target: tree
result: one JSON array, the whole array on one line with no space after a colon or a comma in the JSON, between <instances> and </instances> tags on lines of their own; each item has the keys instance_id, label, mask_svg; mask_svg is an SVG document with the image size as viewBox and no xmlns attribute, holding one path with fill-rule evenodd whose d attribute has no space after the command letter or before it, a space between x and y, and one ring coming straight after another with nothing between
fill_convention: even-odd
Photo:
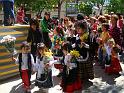
<instances>
[{"instance_id":1,"label":"tree","mask_svg":"<svg viewBox=\"0 0 124 93\"><path fill-rule=\"evenodd\" d=\"M33 2L32 7L31 7L33 11L37 12L42 13L42 12L45 8L47 10L51 10L55 7L53 6L56 6L57 2L57 0L35 0L35 2Z\"/></svg>"},{"instance_id":2,"label":"tree","mask_svg":"<svg viewBox=\"0 0 124 93\"><path fill-rule=\"evenodd\" d=\"M60 19L60 15L61 7L63 3L63 2L68 1L72 1L70 0L15 0L15 3L18 7L20 3L21 4L27 4L26 8L27 6L29 9L29 6L31 10L32 9L34 11L38 12L42 12L44 9L49 10L53 9L55 5L56 6L58 7L58 16Z\"/></svg>"},{"instance_id":3,"label":"tree","mask_svg":"<svg viewBox=\"0 0 124 93\"><path fill-rule=\"evenodd\" d=\"M99 4L103 5L105 1L106 0L88 0L91 2L95 4Z\"/></svg>"},{"instance_id":4,"label":"tree","mask_svg":"<svg viewBox=\"0 0 124 93\"><path fill-rule=\"evenodd\" d=\"M109 6L107 8L108 12L122 13L124 13L124 0L110 0Z\"/></svg>"},{"instance_id":5,"label":"tree","mask_svg":"<svg viewBox=\"0 0 124 93\"><path fill-rule=\"evenodd\" d=\"M78 8L79 12L83 13L88 16L91 14L92 14L92 4L87 2L88 3L81 2L78 6Z\"/></svg>"}]
</instances>

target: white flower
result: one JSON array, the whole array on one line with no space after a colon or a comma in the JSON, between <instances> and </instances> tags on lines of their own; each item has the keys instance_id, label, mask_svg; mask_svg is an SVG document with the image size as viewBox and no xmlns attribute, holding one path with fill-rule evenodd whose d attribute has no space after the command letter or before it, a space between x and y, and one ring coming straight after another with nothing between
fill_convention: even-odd
<instances>
[{"instance_id":1,"label":"white flower","mask_svg":"<svg viewBox=\"0 0 124 93\"><path fill-rule=\"evenodd\" d=\"M5 35L1 41L0 39L0 43L9 43L16 40L16 38L9 35L6 36Z\"/></svg>"}]
</instances>

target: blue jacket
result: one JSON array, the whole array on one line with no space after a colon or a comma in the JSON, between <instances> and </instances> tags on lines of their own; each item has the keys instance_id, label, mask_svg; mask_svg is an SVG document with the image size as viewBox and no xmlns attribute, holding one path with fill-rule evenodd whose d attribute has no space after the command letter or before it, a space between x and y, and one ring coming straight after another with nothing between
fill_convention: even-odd
<instances>
[{"instance_id":1,"label":"blue jacket","mask_svg":"<svg viewBox=\"0 0 124 93\"><path fill-rule=\"evenodd\" d=\"M13 2L14 4L14 0L0 0L0 2L9 1L9 2Z\"/></svg>"}]
</instances>

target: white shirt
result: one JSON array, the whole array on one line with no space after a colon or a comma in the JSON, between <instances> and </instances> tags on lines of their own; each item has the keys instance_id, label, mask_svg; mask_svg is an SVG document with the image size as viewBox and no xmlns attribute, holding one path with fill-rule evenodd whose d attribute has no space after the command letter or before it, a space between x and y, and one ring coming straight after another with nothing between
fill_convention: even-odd
<instances>
[{"instance_id":1,"label":"white shirt","mask_svg":"<svg viewBox=\"0 0 124 93\"><path fill-rule=\"evenodd\" d=\"M40 60L37 56L36 59L36 65L35 63L37 71L41 73L40 74L44 73L44 68L45 66L43 60L44 59Z\"/></svg>"},{"instance_id":2,"label":"white shirt","mask_svg":"<svg viewBox=\"0 0 124 93\"><path fill-rule=\"evenodd\" d=\"M70 69L77 67L76 63L72 63L71 60L72 56L69 54L67 54L64 59L65 66L66 64L69 68Z\"/></svg>"},{"instance_id":3,"label":"white shirt","mask_svg":"<svg viewBox=\"0 0 124 93\"><path fill-rule=\"evenodd\" d=\"M45 73L44 72L45 65L44 65L46 61L48 61L49 67L48 69L51 69L52 64L50 64L50 61L53 61L53 57L52 56L50 60L45 59L45 57L41 58L43 59L41 61L40 58L36 57L36 62L35 66L37 73L37 78L40 78L41 74Z\"/></svg>"},{"instance_id":4,"label":"white shirt","mask_svg":"<svg viewBox=\"0 0 124 93\"><path fill-rule=\"evenodd\" d=\"M111 53L112 48L109 46L105 44L104 43L105 50L106 48L106 52L110 57Z\"/></svg>"},{"instance_id":5,"label":"white shirt","mask_svg":"<svg viewBox=\"0 0 124 93\"><path fill-rule=\"evenodd\" d=\"M25 70L28 69L28 54L26 54L22 53L22 59L21 66L21 70ZM34 66L34 59L32 54L30 54L31 56L31 62L33 68ZM18 56L16 61L14 62L17 64L19 64L19 56Z\"/></svg>"}]
</instances>

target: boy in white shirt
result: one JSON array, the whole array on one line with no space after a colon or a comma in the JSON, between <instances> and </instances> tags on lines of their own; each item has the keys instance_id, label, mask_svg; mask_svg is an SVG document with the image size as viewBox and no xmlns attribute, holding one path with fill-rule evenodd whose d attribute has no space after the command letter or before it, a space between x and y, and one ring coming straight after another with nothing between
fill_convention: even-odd
<instances>
[{"instance_id":1,"label":"boy in white shirt","mask_svg":"<svg viewBox=\"0 0 124 93\"><path fill-rule=\"evenodd\" d=\"M27 42L23 42L21 46L21 53L19 53L17 58L13 58L15 57L11 58L13 59L13 62L14 60L16 64L19 64L19 69L20 75L22 79L23 85L26 92L26 93L30 93L30 89L31 81L30 82L31 77L31 73L33 69L34 65L34 59L32 55L29 51L30 51L30 47L28 43Z\"/></svg>"}]
</instances>

